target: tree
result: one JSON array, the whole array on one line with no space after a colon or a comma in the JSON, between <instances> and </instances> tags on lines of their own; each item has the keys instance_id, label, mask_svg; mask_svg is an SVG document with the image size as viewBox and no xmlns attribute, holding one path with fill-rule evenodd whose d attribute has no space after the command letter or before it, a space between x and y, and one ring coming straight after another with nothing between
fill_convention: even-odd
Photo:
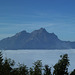
<instances>
[{"instance_id":1,"label":"tree","mask_svg":"<svg viewBox=\"0 0 75 75\"><path fill-rule=\"evenodd\" d=\"M29 71L28 73L28 67L27 66L23 64L19 64L19 66L17 70L18 71L18 75L28 75Z\"/></svg>"},{"instance_id":2,"label":"tree","mask_svg":"<svg viewBox=\"0 0 75 75\"><path fill-rule=\"evenodd\" d=\"M11 75L12 67L12 65L13 67L15 63L13 59L12 61L9 57L9 59L5 58L3 65L3 75Z\"/></svg>"},{"instance_id":3,"label":"tree","mask_svg":"<svg viewBox=\"0 0 75 75\"><path fill-rule=\"evenodd\" d=\"M45 65L44 74L45 75L51 75L51 66L50 69L48 65Z\"/></svg>"},{"instance_id":4,"label":"tree","mask_svg":"<svg viewBox=\"0 0 75 75\"><path fill-rule=\"evenodd\" d=\"M11 74L12 75L19 75L18 68L13 68Z\"/></svg>"},{"instance_id":5,"label":"tree","mask_svg":"<svg viewBox=\"0 0 75 75\"><path fill-rule=\"evenodd\" d=\"M20 65L16 68L12 68L12 66L16 65L15 64L14 60L8 59L7 58L3 59L2 52L0 52L0 75L52 75L51 72L51 67L50 67L47 65L46 64L43 70L42 68L42 64L41 60L36 60L38 61L34 62L34 66L29 69L28 68L27 66L23 64L18 64ZM61 60L60 58L59 61L52 67L54 68L53 75L69 75L68 72L68 68L70 64L68 56L68 54L65 54L60 56ZM69 74L71 75L75 75L75 69Z\"/></svg>"},{"instance_id":6,"label":"tree","mask_svg":"<svg viewBox=\"0 0 75 75\"><path fill-rule=\"evenodd\" d=\"M37 60L34 64L34 71L33 75L42 75L42 64L41 60Z\"/></svg>"},{"instance_id":7,"label":"tree","mask_svg":"<svg viewBox=\"0 0 75 75\"><path fill-rule=\"evenodd\" d=\"M2 65L3 59L2 52L0 52L0 65Z\"/></svg>"},{"instance_id":8,"label":"tree","mask_svg":"<svg viewBox=\"0 0 75 75\"><path fill-rule=\"evenodd\" d=\"M33 75L34 73L33 68L30 68L30 72L29 70L30 75Z\"/></svg>"},{"instance_id":9,"label":"tree","mask_svg":"<svg viewBox=\"0 0 75 75\"><path fill-rule=\"evenodd\" d=\"M2 52L0 52L0 75L3 75L3 59Z\"/></svg>"},{"instance_id":10,"label":"tree","mask_svg":"<svg viewBox=\"0 0 75 75\"><path fill-rule=\"evenodd\" d=\"M58 61L59 62L54 65L54 70L53 75L68 75L68 68L70 64L68 57L68 54L63 54L65 55L61 55L60 58L62 58Z\"/></svg>"},{"instance_id":11,"label":"tree","mask_svg":"<svg viewBox=\"0 0 75 75\"><path fill-rule=\"evenodd\" d=\"M70 75L75 75L75 68L71 73Z\"/></svg>"}]
</instances>

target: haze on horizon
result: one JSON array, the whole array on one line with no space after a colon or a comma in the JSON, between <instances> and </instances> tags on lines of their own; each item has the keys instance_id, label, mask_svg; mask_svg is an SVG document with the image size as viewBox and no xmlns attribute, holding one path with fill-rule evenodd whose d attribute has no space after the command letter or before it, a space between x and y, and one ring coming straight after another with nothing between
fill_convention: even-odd
<instances>
[{"instance_id":1,"label":"haze on horizon","mask_svg":"<svg viewBox=\"0 0 75 75\"><path fill-rule=\"evenodd\" d=\"M54 32L52 33L54 33L62 40L69 41L67 40L71 41L75 41L75 0L70 1L72 0L1 0L0 3L0 39L2 39L13 35L17 33L18 32L25 30L28 32L31 32L38 29L42 27L43 28L44 28L50 33Z\"/></svg>"}]
</instances>

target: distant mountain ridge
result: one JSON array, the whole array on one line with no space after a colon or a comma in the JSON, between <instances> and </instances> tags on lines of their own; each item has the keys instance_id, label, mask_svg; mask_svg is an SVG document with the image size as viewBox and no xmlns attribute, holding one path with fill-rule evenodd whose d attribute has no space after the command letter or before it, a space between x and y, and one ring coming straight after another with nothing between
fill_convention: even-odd
<instances>
[{"instance_id":1,"label":"distant mountain ridge","mask_svg":"<svg viewBox=\"0 0 75 75\"><path fill-rule=\"evenodd\" d=\"M65 41L60 40L54 33L48 33L44 28L40 28L40 29L34 31L30 33L26 32L27 31L22 31L18 33L11 37L6 38L2 40L0 40L0 49L9 50L24 49L75 49L75 42Z\"/></svg>"}]
</instances>

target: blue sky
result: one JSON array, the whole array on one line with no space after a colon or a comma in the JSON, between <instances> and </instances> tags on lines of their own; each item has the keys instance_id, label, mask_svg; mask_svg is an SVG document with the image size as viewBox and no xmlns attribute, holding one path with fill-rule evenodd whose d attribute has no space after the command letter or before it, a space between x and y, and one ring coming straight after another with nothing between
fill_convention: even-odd
<instances>
[{"instance_id":1,"label":"blue sky","mask_svg":"<svg viewBox=\"0 0 75 75\"><path fill-rule=\"evenodd\" d=\"M14 35L14 34L23 30L26 30L28 32L32 32L34 30L38 29L42 27L44 28L50 33L54 32L61 40L74 41L75 41L75 0L0 0L0 39L1 39Z\"/></svg>"}]
</instances>

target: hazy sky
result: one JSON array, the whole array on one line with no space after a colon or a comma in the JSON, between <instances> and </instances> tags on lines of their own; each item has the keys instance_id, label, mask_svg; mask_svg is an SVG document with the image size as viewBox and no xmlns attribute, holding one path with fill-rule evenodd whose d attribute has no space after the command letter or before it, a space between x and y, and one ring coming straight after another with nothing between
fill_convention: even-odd
<instances>
[{"instance_id":1,"label":"hazy sky","mask_svg":"<svg viewBox=\"0 0 75 75\"><path fill-rule=\"evenodd\" d=\"M75 41L75 0L0 0L0 39L10 36L14 35L14 34L23 30L26 30L27 32L31 32L36 29L38 29L42 27L46 29L47 31L51 33L53 32L62 40L66 40Z\"/></svg>"}]
</instances>

